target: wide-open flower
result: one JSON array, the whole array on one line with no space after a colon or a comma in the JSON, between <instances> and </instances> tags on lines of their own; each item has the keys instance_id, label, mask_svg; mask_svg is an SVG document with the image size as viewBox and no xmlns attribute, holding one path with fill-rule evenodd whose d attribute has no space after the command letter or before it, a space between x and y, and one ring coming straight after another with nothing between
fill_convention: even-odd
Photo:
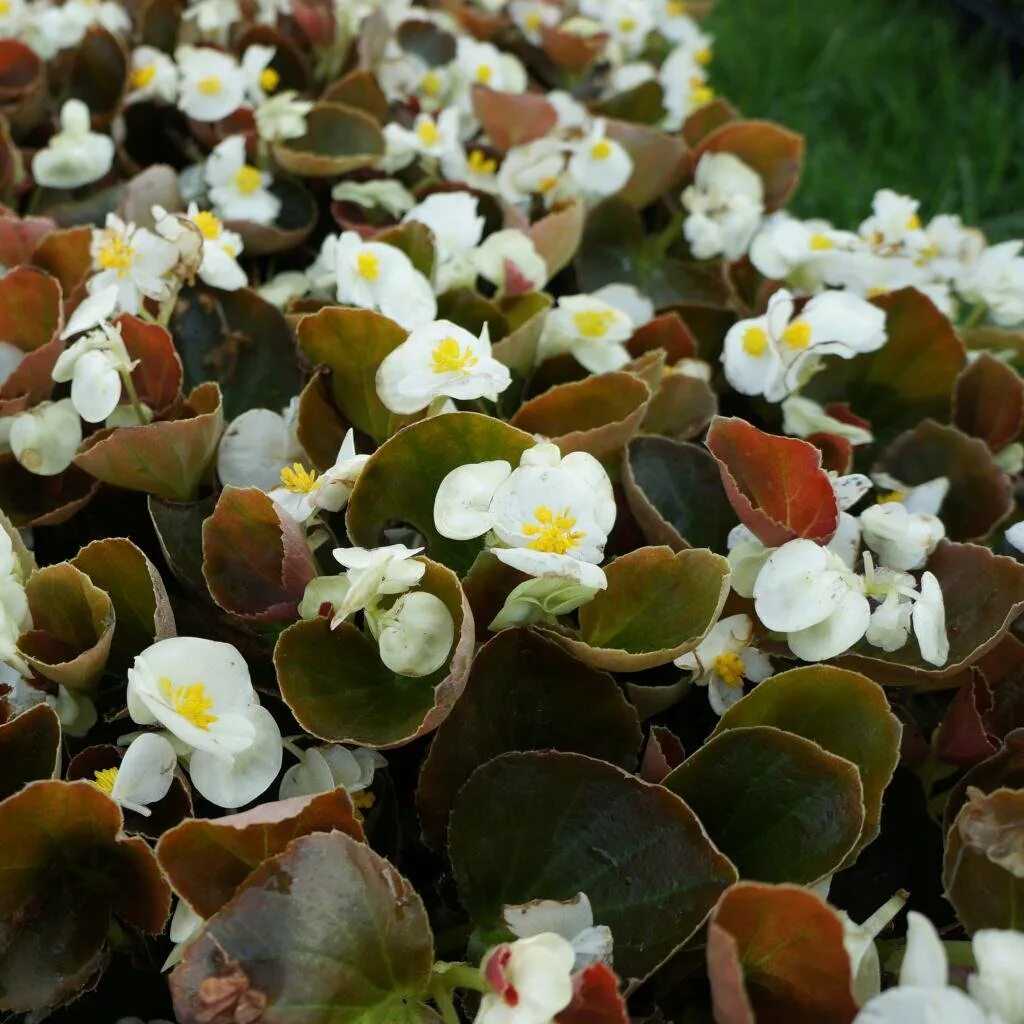
<instances>
[{"instance_id":1,"label":"wide-open flower","mask_svg":"<svg viewBox=\"0 0 1024 1024\"><path fill-rule=\"evenodd\" d=\"M219 121L235 112L245 102L246 76L232 55L209 47L182 46L176 51L175 58L180 73L178 105L187 116L197 121L206 122Z\"/></svg>"},{"instance_id":2,"label":"wide-open flower","mask_svg":"<svg viewBox=\"0 0 1024 1024\"><path fill-rule=\"evenodd\" d=\"M326 602L334 608L330 628L335 628L355 614L375 604L383 597L403 594L421 581L425 571L425 564L414 557L424 549L420 548L410 549L401 543L372 549L354 547L334 549L333 556L347 571L338 577L320 577L308 583L299 612L304 617L313 617Z\"/></svg>"},{"instance_id":3,"label":"wide-open flower","mask_svg":"<svg viewBox=\"0 0 1024 1024\"><path fill-rule=\"evenodd\" d=\"M544 933L553 933L569 941L575 953L574 971L579 971L596 962L612 963L613 935L606 925L595 925L591 903L586 894L582 892L565 901L538 899L522 904L503 906L502 919L507 928L520 940Z\"/></svg>"},{"instance_id":4,"label":"wide-open flower","mask_svg":"<svg viewBox=\"0 0 1024 1024\"><path fill-rule=\"evenodd\" d=\"M830 353L845 358L879 349L886 341L885 312L859 297L845 292L829 291L812 298L796 316L793 295L783 289L773 293L764 316L739 321L726 334L722 358L726 376L732 386L743 395L763 395L769 401L778 402L798 388L813 367L808 361Z\"/></svg>"},{"instance_id":5,"label":"wide-open flower","mask_svg":"<svg viewBox=\"0 0 1024 1024\"><path fill-rule=\"evenodd\" d=\"M491 43L476 40L467 35L460 35L457 40L455 65L463 81L468 84L480 84L499 92L518 93L525 91L527 84L527 75L522 63L512 54L504 53Z\"/></svg>"},{"instance_id":6,"label":"wide-open flower","mask_svg":"<svg viewBox=\"0 0 1024 1024\"><path fill-rule=\"evenodd\" d=\"M223 807L239 807L262 793L277 775L282 759L281 734L272 716L260 706L242 655L229 644L193 637L174 637L154 644L138 655L128 673L127 704L132 719L142 725L159 724L189 750L189 773L194 785L208 800Z\"/></svg>"},{"instance_id":7,"label":"wide-open flower","mask_svg":"<svg viewBox=\"0 0 1024 1024\"><path fill-rule=\"evenodd\" d=\"M590 372L599 373L619 369L632 359L624 346L634 332L633 322L623 310L592 295L579 294L561 297L545 321L538 349L538 362L567 351Z\"/></svg>"},{"instance_id":8,"label":"wide-open flower","mask_svg":"<svg viewBox=\"0 0 1024 1024\"><path fill-rule=\"evenodd\" d=\"M684 234L695 257L706 260L721 255L728 260L736 260L745 253L760 223L764 208L764 187L762 177L732 153L724 152L704 154L698 163L693 183L682 194L682 202L689 214L684 224Z\"/></svg>"},{"instance_id":9,"label":"wide-open flower","mask_svg":"<svg viewBox=\"0 0 1024 1024\"><path fill-rule=\"evenodd\" d=\"M482 398L494 401L512 383L508 367L492 357L487 323L478 337L446 319L415 328L405 341L385 357L376 372L376 390L381 401L391 411L402 415L415 413L445 398L467 401Z\"/></svg>"},{"instance_id":10,"label":"wide-open flower","mask_svg":"<svg viewBox=\"0 0 1024 1024\"><path fill-rule=\"evenodd\" d=\"M437 308L433 290L428 280L415 268L407 255L396 247L379 242L364 242L355 231L343 233L337 241L333 255L338 301L349 305L376 310L409 330L435 319Z\"/></svg>"},{"instance_id":11,"label":"wide-open flower","mask_svg":"<svg viewBox=\"0 0 1024 1024\"><path fill-rule=\"evenodd\" d=\"M167 54L153 46L144 45L136 47L132 52L129 80L129 90L124 101L129 104L148 101L158 101L166 103L174 103L177 97L178 81L178 69L174 61Z\"/></svg>"},{"instance_id":12,"label":"wide-open flower","mask_svg":"<svg viewBox=\"0 0 1024 1024\"><path fill-rule=\"evenodd\" d=\"M280 73L270 65L276 53L275 47L254 43L247 46L242 56L240 66L246 81L247 97L253 106L259 106L276 90L280 80Z\"/></svg>"},{"instance_id":13,"label":"wide-open flower","mask_svg":"<svg viewBox=\"0 0 1024 1024\"><path fill-rule=\"evenodd\" d=\"M909 571L922 568L945 534L945 528L942 520L933 515L909 512L899 501L889 501L869 507L860 516L861 533L865 542L878 556L882 565L896 570Z\"/></svg>"},{"instance_id":14,"label":"wide-open flower","mask_svg":"<svg viewBox=\"0 0 1024 1024\"><path fill-rule=\"evenodd\" d=\"M598 119L594 123L588 135L575 145L567 166L568 174L577 188L585 195L595 199L615 194L627 183L633 171L633 161L626 149L618 142L606 136L606 126L603 119Z\"/></svg>"},{"instance_id":15,"label":"wide-open flower","mask_svg":"<svg viewBox=\"0 0 1024 1024\"><path fill-rule=\"evenodd\" d=\"M124 375L130 374L135 364L130 358L124 345L119 327L105 323L94 330L82 336L59 356L52 370L52 379L60 384L71 380L71 401L79 415L89 423L101 422L114 411L120 400Z\"/></svg>"},{"instance_id":16,"label":"wide-open flower","mask_svg":"<svg viewBox=\"0 0 1024 1024\"><path fill-rule=\"evenodd\" d=\"M32 160L32 173L37 184L51 188L73 189L97 180L106 175L112 166L115 149L113 140L109 136L91 131L89 108L80 100L71 98L63 104L60 115L61 130L50 138L45 147L37 151Z\"/></svg>"},{"instance_id":17,"label":"wide-open flower","mask_svg":"<svg viewBox=\"0 0 1024 1024\"><path fill-rule=\"evenodd\" d=\"M245 138L240 135L232 135L218 144L207 159L203 172L210 199L220 217L226 220L247 220L257 224L273 224L280 211L282 201L269 190L272 180L272 176L247 162Z\"/></svg>"},{"instance_id":18,"label":"wide-open flower","mask_svg":"<svg viewBox=\"0 0 1024 1024\"><path fill-rule=\"evenodd\" d=\"M184 265L194 270L205 284L227 291L234 291L246 286L248 278L236 260L243 248L242 236L225 228L219 218L209 211L200 210L194 202L189 205L186 215L170 214L158 206L153 207L156 232L178 247ZM197 240L199 244L198 254L193 252Z\"/></svg>"},{"instance_id":19,"label":"wide-open flower","mask_svg":"<svg viewBox=\"0 0 1024 1024\"><path fill-rule=\"evenodd\" d=\"M119 767L113 767L95 771L92 783L123 807L145 816L151 816L149 804L156 803L166 795L172 783L177 762L177 756L173 747L167 739L157 733L144 733L133 740L125 752Z\"/></svg>"},{"instance_id":20,"label":"wide-open flower","mask_svg":"<svg viewBox=\"0 0 1024 1024\"><path fill-rule=\"evenodd\" d=\"M298 93L293 90L286 90L263 101L256 109L254 114L258 135L265 141L282 141L298 138L304 135L307 129L307 116L314 105L312 101L298 99Z\"/></svg>"},{"instance_id":21,"label":"wide-open flower","mask_svg":"<svg viewBox=\"0 0 1024 1024\"><path fill-rule=\"evenodd\" d=\"M301 755L299 763L287 769L282 776L279 793L279 799L319 794L340 787L348 792L357 808L368 808L373 802L373 796L366 792L372 784L376 770L387 765L385 758L377 751L360 747L348 748L339 744L310 747L297 753Z\"/></svg>"},{"instance_id":22,"label":"wide-open flower","mask_svg":"<svg viewBox=\"0 0 1024 1024\"><path fill-rule=\"evenodd\" d=\"M692 673L692 680L696 685L707 686L709 703L716 714L721 715L743 696L743 681L760 682L772 674L772 666L768 657L750 645L753 634L753 621L748 615L738 614L719 620L695 650L677 658L673 664Z\"/></svg>"},{"instance_id":23,"label":"wide-open flower","mask_svg":"<svg viewBox=\"0 0 1024 1024\"><path fill-rule=\"evenodd\" d=\"M550 1024L554 1016L570 1004L573 995L572 972L575 961L575 953L569 941L557 934L546 932L495 947L487 956L482 967L490 989L482 997L475 1024Z\"/></svg>"},{"instance_id":24,"label":"wide-open flower","mask_svg":"<svg viewBox=\"0 0 1024 1024\"><path fill-rule=\"evenodd\" d=\"M890 189L880 189L873 195L871 216L862 222L858 229L861 238L875 249L887 252L901 251L916 257L929 247L930 241L923 229L918 211L919 201L909 196L899 194Z\"/></svg>"},{"instance_id":25,"label":"wide-open flower","mask_svg":"<svg viewBox=\"0 0 1024 1024\"><path fill-rule=\"evenodd\" d=\"M217 471L221 484L239 487L256 487L268 492L281 484L281 471L306 458L305 452L296 435L298 400L294 398L285 409L278 413L268 409L251 409L241 414L229 423L220 441L217 458Z\"/></svg>"},{"instance_id":26,"label":"wide-open flower","mask_svg":"<svg viewBox=\"0 0 1024 1024\"><path fill-rule=\"evenodd\" d=\"M123 221L113 213L107 215L104 229L93 229L90 246L93 274L86 284L91 296L104 291L113 285L117 286L116 309L136 315L139 311L145 297L164 301L171 293L172 285L171 274L178 262L179 255L177 247L146 229Z\"/></svg>"},{"instance_id":27,"label":"wide-open flower","mask_svg":"<svg viewBox=\"0 0 1024 1024\"><path fill-rule=\"evenodd\" d=\"M461 144L459 134L459 111L452 107L441 111L435 116L424 112L417 116L410 130L393 120L384 126L383 132L386 145L386 154L378 163L383 170L392 173L407 166L420 156L442 161L457 151L461 153Z\"/></svg>"},{"instance_id":28,"label":"wide-open flower","mask_svg":"<svg viewBox=\"0 0 1024 1024\"><path fill-rule=\"evenodd\" d=\"M4 425L8 428L7 442L16 460L27 470L41 476L52 476L63 472L71 463L82 440L81 420L72 400L68 398L55 402L43 402L0 422L0 434Z\"/></svg>"},{"instance_id":29,"label":"wide-open flower","mask_svg":"<svg viewBox=\"0 0 1024 1024\"><path fill-rule=\"evenodd\" d=\"M354 432L350 427L344 438L333 466L320 475L297 462L280 470L280 486L269 490L269 496L295 520L302 523L321 510L337 513L346 505L353 487L370 456L357 454L355 449Z\"/></svg>"}]
</instances>

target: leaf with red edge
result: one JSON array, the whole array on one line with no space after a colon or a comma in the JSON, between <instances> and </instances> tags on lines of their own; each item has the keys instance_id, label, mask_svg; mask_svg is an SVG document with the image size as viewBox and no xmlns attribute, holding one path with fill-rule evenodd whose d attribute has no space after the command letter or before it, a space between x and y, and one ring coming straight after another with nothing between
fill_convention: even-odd
<instances>
[{"instance_id":1,"label":"leaf with red edge","mask_svg":"<svg viewBox=\"0 0 1024 1024\"><path fill-rule=\"evenodd\" d=\"M125 314L118 319L126 349L132 360L139 363L132 372L132 379L140 399L159 416L180 399L183 379L182 363L169 332L159 324L148 324L137 317Z\"/></svg>"},{"instance_id":2,"label":"leaf with red edge","mask_svg":"<svg viewBox=\"0 0 1024 1024\"><path fill-rule=\"evenodd\" d=\"M261 622L294 620L306 586L317 574L316 564L306 542L303 528L258 488L229 487L222 491L212 515L203 523L203 571L211 595L221 608L240 617Z\"/></svg>"},{"instance_id":3,"label":"leaf with red edge","mask_svg":"<svg viewBox=\"0 0 1024 1024\"><path fill-rule=\"evenodd\" d=\"M765 433L742 419L717 417L713 421L706 440L707 447L718 461L723 483L730 501L740 520L767 546L778 546L798 537L826 544L838 527L838 505L831 483L821 464L821 452L803 440Z\"/></svg>"},{"instance_id":4,"label":"leaf with red edge","mask_svg":"<svg viewBox=\"0 0 1024 1024\"><path fill-rule=\"evenodd\" d=\"M528 228L526 233L545 262L549 279L570 263L578 251L582 238L586 213L584 204L578 200L573 200L555 208ZM518 291L529 291L529 285Z\"/></svg>"},{"instance_id":5,"label":"leaf with red edge","mask_svg":"<svg viewBox=\"0 0 1024 1024\"><path fill-rule=\"evenodd\" d=\"M705 153L727 152L736 156L760 175L764 184L766 210L771 211L782 207L792 195L800 181L804 152L804 137L774 122L757 120L731 120L712 131L701 140L693 154L695 165Z\"/></svg>"},{"instance_id":6,"label":"leaf with red edge","mask_svg":"<svg viewBox=\"0 0 1024 1024\"><path fill-rule=\"evenodd\" d=\"M682 359L698 357L698 344L692 332L683 322L678 313L669 311L654 318L636 329L627 346L629 353L635 357L652 350L663 349L666 354L666 362L670 365Z\"/></svg>"},{"instance_id":7,"label":"leaf with red edge","mask_svg":"<svg viewBox=\"0 0 1024 1024\"><path fill-rule=\"evenodd\" d=\"M684 142L679 138L647 125L610 119L606 123L607 136L624 147L633 161L633 170L629 179L617 195L640 210L680 184L686 173L687 150Z\"/></svg>"},{"instance_id":8,"label":"leaf with red edge","mask_svg":"<svg viewBox=\"0 0 1024 1024\"><path fill-rule=\"evenodd\" d=\"M58 278L62 287L65 300L69 306L73 299L76 303L84 293L84 284L92 265L90 253L91 227L76 227L58 230L43 236L33 253L32 263ZM70 315L70 307L65 311Z\"/></svg>"},{"instance_id":9,"label":"leaf with red edge","mask_svg":"<svg viewBox=\"0 0 1024 1024\"><path fill-rule=\"evenodd\" d=\"M718 1024L831 1024L847 1024L857 1015L857 1006L852 997L850 960L845 949L843 924L837 913L815 894L799 886L739 882L724 893L713 912L708 931L707 960L715 1017Z\"/></svg>"},{"instance_id":10,"label":"leaf with red edge","mask_svg":"<svg viewBox=\"0 0 1024 1024\"><path fill-rule=\"evenodd\" d=\"M554 128L557 121L557 113L553 105L543 96L537 93L511 93L499 92L478 84L472 87L472 100L474 112L494 146L503 154L512 148L545 136Z\"/></svg>"},{"instance_id":11,"label":"leaf with red edge","mask_svg":"<svg viewBox=\"0 0 1024 1024\"><path fill-rule=\"evenodd\" d=\"M22 266L12 269L0 279L0 338L24 352L22 360L0 387L0 411L15 412L49 398L53 388L51 371L64 346L59 336L64 323L61 286L57 279L33 267Z\"/></svg>"},{"instance_id":12,"label":"leaf with red edge","mask_svg":"<svg viewBox=\"0 0 1024 1024\"><path fill-rule=\"evenodd\" d=\"M985 441L992 452L996 453L1017 439L1024 428L1024 380L1011 366L987 352L981 352L961 373L957 379L953 399L953 422L965 433Z\"/></svg>"},{"instance_id":13,"label":"leaf with red edge","mask_svg":"<svg viewBox=\"0 0 1024 1024\"><path fill-rule=\"evenodd\" d=\"M607 33L596 33L592 35L581 35L562 30L556 27L542 25L540 29L543 52L558 66L571 74L578 74L586 70L604 51L609 38Z\"/></svg>"},{"instance_id":14,"label":"leaf with red edge","mask_svg":"<svg viewBox=\"0 0 1024 1024\"><path fill-rule=\"evenodd\" d=\"M590 965L573 976L573 995L571 1004L553 1018L559 1024L631 1024L625 1000L619 990L619 981L614 972L605 964L598 962Z\"/></svg>"},{"instance_id":15,"label":"leaf with red edge","mask_svg":"<svg viewBox=\"0 0 1024 1024\"><path fill-rule=\"evenodd\" d=\"M996 752L996 747L991 737L987 734L978 702L980 698L988 704L991 700L991 695L987 690L983 675L976 667L971 669L971 679L960 688L949 705L936 733L934 744L936 756L943 762L960 766L970 766L986 759Z\"/></svg>"},{"instance_id":16,"label":"leaf with red edge","mask_svg":"<svg viewBox=\"0 0 1024 1024\"><path fill-rule=\"evenodd\" d=\"M0 776L0 800L14 793L33 780L52 778L59 773L61 729L56 713L49 705L42 702L0 725L0 762L3 766L3 772Z\"/></svg>"},{"instance_id":17,"label":"leaf with red edge","mask_svg":"<svg viewBox=\"0 0 1024 1024\"><path fill-rule=\"evenodd\" d=\"M20 218L11 211L0 205L0 263L12 267L30 263L33 252L43 237L57 229L56 222L48 217L26 217Z\"/></svg>"}]
</instances>

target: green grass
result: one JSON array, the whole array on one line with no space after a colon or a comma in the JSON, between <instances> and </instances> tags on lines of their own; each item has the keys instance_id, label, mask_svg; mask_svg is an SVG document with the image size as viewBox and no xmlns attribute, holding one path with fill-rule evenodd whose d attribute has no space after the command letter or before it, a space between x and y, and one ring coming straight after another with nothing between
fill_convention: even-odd
<instances>
[{"instance_id":1,"label":"green grass","mask_svg":"<svg viewBox=\"0 0 1024 1024\"><path fill-rule=\"evenodd\" d=\"M748 116L775 119L807 135L807 158L803 181L791 208L800 216L820 215L849 228L868 214L871 196L878 187L890 187L920 198L924 218L939 212L958 213L997 240L1024 236L1024 85L1015 81L1004 46L987 30L970 34L949 0L719 0L708 24L716 38L712 80L717 90Z\"/></svg>"}]
</instances>

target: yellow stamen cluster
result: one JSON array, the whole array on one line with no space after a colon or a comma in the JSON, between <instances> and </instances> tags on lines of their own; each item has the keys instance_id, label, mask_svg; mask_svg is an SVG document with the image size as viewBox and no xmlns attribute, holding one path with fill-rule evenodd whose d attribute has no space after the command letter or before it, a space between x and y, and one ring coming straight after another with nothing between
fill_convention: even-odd
<instances>
[{"instance_id":1,"label":"yellow stamen cluster","mask_svg":"<svg viewBox=\"0 0 1024 1024\"><path fill-rule=\"evenodd\" d=\"M122 279L126 277L132 265L136 250L134 246L130 245L121 235L111 232L106 232L104 241L97 252L97 261L101 269L116 271L118 278Z\"/></svg>"},{"instance_id":2,"label":"yellow stamen cluster","mask_svg":"<svg viewBox=\"0 0 1024 1024\"><path fill-rule=\"evenodd\" d=\"M604 337L617 320L617 316L612 310L586 310L575 313L573 318L577 330L582 337L590 339L598 339Z\"/></svg>"},{"instance_id":3,"label":"yellow stamen cluster","mask_svg":"<svg viewBox=\"0 0 1024 1024\"><path fill-rule=\"evenodd\" d=\"M155 64L147 64L133 69L130 75L130 87L137 90L143 88L151 83L156 73L156 69Z\"/></svg>"},{"instance_id":4,"label":"yellow stamen cluster","mask_svg":"<svg viewBox=\"0 0 1024 1024\"><path fill-rule=\"evenodd\" d=\"M112 767L107 769L95 770L94 777L91 781L94 786L103 792L109 795L111 794L118 775L118 768Z\"/></svg>"},{"instance_id":5,"label":"yellow stamen cluster","mask_svg":"<svg viewBox=\"0 0 1024 1024\"><path fill-rule=\"evenodd\" d=\"M222 225L220 220L210 211L199 211L193 216L192 220L204 238L208 240L214 240L218 238L222 230Z\"/></svg>"},{"instance_id":6,"label":"yellow stamen cluster","mask_svg":"<svg viewBox=\"0 0 1024 1024\"><path fill-rule=\"evenodd\" d=\"M440 135L439 131L435 122L431 120L423 120L417 125L416 132L421 144L428 147L437 145Z\"/></svg>"},{"instance_id":7,"label":"yellow stamen cluster","mask_svg":"<svg viewBox=\"0 0 1024 1024\"><path fill-rule=\"evenodd\" d=\"M806 321L796 320L786 326L782 333L782 342L791 349L800 350L805 349L809 346L812 336L811 326Z\"/></svg>"},{"instance_id":8,"label":"yellow stamen cluster","mask_svg":"<svg viewBox=\"0 0 1024 1024\"><path fill-rule=\"evenodd\" d=\"M612 145L605 139L600 139L591 145L590 150L590 155L592 159L599 160L606 160L612 153Z\"/></svg>"},{"instance_id":9,"label":"yellow stamen cluster","mask_svg":"<svg viewBox=\"0 0 1024 1024\"><path fill-rule=\"evenodd\" d=\"M493 158L487 156L482 150L474 149L470 154L468 158L468 166L471 171L478 175L493 175L497 169L497 161Z\"/></svg>"},{"instance_id":10,"label":"yellow stamen cluster","mask_svg":"<svg viewBox=\"0 0 1024 1024\"><path fill-rule=\"evenodd\" d=\"M261 73L259 77L259 84L263 91L269 93L275 91L280 82L280 75L278 71L271 67L267 67Z\"/></svg>"},{"instance_id":11,"label":"yellow stamen cluster","mask_svg":"<svg viewBox=\"0 0 1024 1024\"><path fill-rule=\"evenodd\" d=\"M356 269L359 276L366 280L371 282L378 279L380 272L380 266L378 258L374 253L367 251L360 251L356 256Z\"/></svg>"},{"instance_id":12,"label":"yellow stamen cluster","mask_svg":"<svg viewBox=\"0 0 1024 1024\"><path fill-rule=\"evenodd\" d=\"M906 226L908 230L915 231L920 229L922 225L920 218L915 212L908 218Z\"/></svg>"},{"instance_id":13,"label":"yellow stamen cluster","mask_svg":"<svg viewBox=\"0 0 1024 1024\"><path fill-rule=\"evenodd\" d=\"M217 95L222 91L223 85L221 78L215 75L211 75L199 80L196 87L199 93L208 96L213 96Z\"/></svg>"},{"instance_id":14,"label":"yellow stamen cluster","mask_svg":"<svg viewBox=\"0 0 1024 1024\"><path fill-rule=\"evenodd\" d=\"M813 234L810 239L809 246L812 251L827 251L834 248L834 242L825 234L819 232Z\"/></svg>"},{"instance_id":15,"label":"yellow stamen cluster","mask_svg":"<svg viewBox=\"0 0 1024 1024\"><path fill-rule=\"evenodd\" d=\"M461 349L458 343L454 338L446 337L434 348L431 354L431 371L436 374L451 373L467 373L469 369L480 362L468 345Z\"/></svg>"},{"instance_id":16,"label":"yellow stamen cluster","mask_svg":"<svg viewBox=\"0 0 1024 1024\"><path fill-rule=\"evenodd\" d=\"M901 502L907 497L906 492L897 490L888 494L879 496L876 498L877 504L883 504L897 502Z\"/></svg>"},{"instance_id":17,"label":"yellow stamen cluster","mask_svg":"<svg viewBox=\"0 0 1024 1024\"><path fill-rule=\"evenodd\" d=\"M714 671L729 687L742 687L745 665L736 652L725 652L717 657L713 664Z\"/></svg>"},{"instance_id":18,"label":"yellow stamen cluster","mask_svg":"<svg viewBox=\"0 0 1024 1024\"><path fill-rule=\"evenodd\" d=\"M482 64L476 68L475 77L477 82L485 85L489 83L493 76L493 70L490 65Z\"/></svg>"},{"instance_id":19,"label":"yellow stamen cluster","mask_svg":"<svg viewBox=\"0 0 1024 1024\"><path fill-rule=\"evenodd\" d=\"M744 334L742 340L742 345L744 352L753 357L758 358L765 354L769 346L769 342L767 334L763 328L755 326L747 329Z\"/></svg>"},{"instance_id":20,"label":"yellow stamen cluster","mask_svg":"<svg viewBox=\"0 0 1024 1024\"><path fill-rule=\"evenodd\" d=\"M281 470L280 475L281 482L285 489L294 494L307 494L313 491L316 486L317 476L316 471L307 469L299 463L295 463L290 467L286 467Z\"/></svg>"},{"instance_id":21,"label":"yellow stamen cluster","mask_svg":"<svg viewBox=\"0 0 1024 1024\"><path fill-rule=\"evenodd\" d=\"M213 698L209 696L203 683L198 683L175 685L166 677L159 679L160 689L171 708L195 727L207 731L210 726L218 720L218 716L208 713L214 704Z\"/></svg>"},{"instance_id":22,"label":"yellow stamen cluster","mask_svg":"<svg viewBox=\"0 0 1024 1024\"><path fill-rule=\"evenodd\" d=\"M426 73L421 81L420 86L421 90L428 96L435 97L439 94L442 88L442 80L439 74L435 71L431 70Z\"/></svg>"},{"instance_id":23,"label":"yellow stamen cluster","mask_svg":"<svg viewBox=\"0 0 1024 1024\"><path fill-rule=\"evenodd\" d=\"M568 507L557 513L547 506L539 505L534 510L535 523L524 523L521 530L525 536L535 538L526 546L532 550L560 554L565 554L579 545L580 541L585 538L585 532L573 529L576 523L575 517L571 516Z\"/></svg>"},{"instance_id":24,"label":"yellow stamen cluster","mask_svg":"<svg viewBox=\"0 0 1024 1024\"><path fill-rule=\"evenodd\" d=\"M238 192L244 195L249 195L256 191L262 184L262 175L258 168L250 165L244 165L236 171L233 177L233 183Z\"/></svg>"}]
</instances>

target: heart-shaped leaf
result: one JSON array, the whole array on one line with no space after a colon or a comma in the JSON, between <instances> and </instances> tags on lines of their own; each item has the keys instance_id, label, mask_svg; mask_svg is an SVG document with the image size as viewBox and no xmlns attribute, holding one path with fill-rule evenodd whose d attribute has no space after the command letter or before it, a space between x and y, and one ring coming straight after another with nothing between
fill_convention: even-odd
<instances>
[{"instance_id":1,"label":"heart-shaped leaf","mask_svg":"<svg viewBox=\"0 0 1024 1024\"><path fill-rule=\"evenodd\" d=\"M547 135L557 122L557 113L553 105L543 96L535 93L505 93L496 91L480 85L473 85L472 90L473 110L490 140L501 153Z\"/></svg>"},{"instance_id":2,"label":"heart-shaped leaf","mask_svg":"<svg viewBox=\"0 0 1024 1024\"><path fill-rule=\"evenodd\" d=\"M1024 428L1024 379L1009 365L987 352L981 352L963 371L957 379L953 400L953 421L965 434L983 439L992 452L996 453L1017 439Z\"/></svg>"},{"instance_id":3,"label":"heart-shaped leaf","mask_svg":"<svg viewBox=\"0 0 1024 1024\"><path fill-rule=\"evenodd\" d=\"M311 109L306 118L306 131L302 136L273 144L272 148L277 161L287 172L303 177L334 177L372 164L384 155L385 147L384 137L376 120L364 111L335 102L320 102Z\"/></svg>"}]
</instances>

